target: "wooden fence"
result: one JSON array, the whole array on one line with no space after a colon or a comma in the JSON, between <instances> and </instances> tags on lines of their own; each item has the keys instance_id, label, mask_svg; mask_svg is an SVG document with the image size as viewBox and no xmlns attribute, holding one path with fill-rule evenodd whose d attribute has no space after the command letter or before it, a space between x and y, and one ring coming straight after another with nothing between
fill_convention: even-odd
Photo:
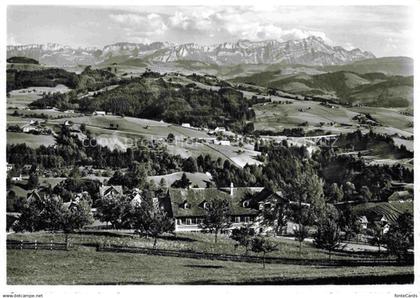
<instances>
[{"instance_id":1,"label":"wooden fence","mask_svg":"<svg viewBox=\"0 0 420 298\"><path fill-rule=\"evenodd\" d=\"M49 241L51 242L39 242L35 240L36 241L30 242L32 241L14 240L7 240L7 249L20 249L20 250L24 249L39 250L68 250L66 243L60 243Z\"/></svg>"},{"instance_id":2,"label":"wooden fence","mask_svg":"<svg viewBox=\"0 0 420 298\"><path fill-rule=\"evenodd\" d=\"M189 258L228 261L242 262L259 263L263 263L263 257L257 256L251 256L228 254L220 254L200 252L181 250L153 249L149 248L124 246L111 245L107 246L98 246L96 251L111 252L115 252L136 253L150 255ZM265 257L265 263L278 264L310 265L325 266L390 266L403 265L399 263L398 263L396 259L382 258L373 258L369 259L365 258L353 259L334 259L330 260L326 259L285 258L275 257ZM403 264L407 266L407 261Z\"/></svg>"}]
</instances>

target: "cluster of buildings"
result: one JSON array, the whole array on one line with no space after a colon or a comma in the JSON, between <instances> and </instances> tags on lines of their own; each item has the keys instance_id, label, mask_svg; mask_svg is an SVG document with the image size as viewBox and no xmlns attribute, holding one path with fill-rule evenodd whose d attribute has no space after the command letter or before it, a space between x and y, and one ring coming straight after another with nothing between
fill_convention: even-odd
<instances>
[{"instance_id":1,"label":"cluster of buildings","mask_svg":"<svg viewBox=\"0 0 420 298\"><path fill-rule=\"evenodd\" d=\"M274 192L262 187L234 187L232 183L230 187L218 188L169 188L163 195L153 198L155 207L164 211L169 217L173 218L175 226L175 232L190 232L201 231L200 225L207 216L207 211L214 200L223 200L228 202L228 215L230 218L231 225L230 229L246 226L250 226L260 233L272 230L273 229L263 223L263 215L264 211L274 208L278 202L292 208L297 205L297 202L292 201L285 197L281 191ZM136 205L141 204L143 197L143 192L136 188L124 193L123 187L119 185L100 186L99 193L100 198L119 199L123 196L129 196L131 204ZM389 224L393 219L375 212L362 212L358 219L358 223L362 231L368 229L370 224L380 222L384 229L384 233L389 228ZM413 192L409 189L411 185L395 182L392 187L394 191L388 201L412 202L413 198ZM296 223L289 221L283 228L282 233L291 236L298 227ZM27 200L42 200L41 190L35 190L28 194ZM84 197L85 193L79 193L71 202L65 203L71 206L78 203L78 198ZM97 210L92 208L93 215ZM304 207L309 207L309 204L304 204Z\"/></svg>"},{"instance_id":2,"label":"cluster of buildings","mask_svg":"<svg viewBox=\"0 0 420 298\"><path fill-rule=\"evenodd\" d=\"M47 135L52 133L51 129L46 126L46 121L36 120L30 120L30 121L22 125L18 126L10 126L8 127L8 131L17 132L29 133L36 134L42 134Z\"/></svg>"},{"instance_id":3,"label":"cluster of buildings","mask_svg":"<svg viewBox=\"0 0 420 298\"><path fill-rule=\"evenodd\" d=\"M153 199L157 207L166 212L166 214L174 219L175 227L175 232L190 232L201 231L200 225L204 220L211 203L215 200L224 200L228 203L228 207L231 225L230 229L237 228L243 226L250 226L262 233L270 229L262 226L262 214L264 209L272 208L278 200L283 200L285 204L294 204L286 199L281 192L272 192L267 189L260 187L236 187L232 186L224 188L169 188L165 195ZM123 190L121 186L104 186L100 188L100 196L104 198L115 198L123 195ZM130 194L132 205L140 204L142 199L141 192L137 189L133 189ZM283 233L292 234L297 225L290 223L284 229Z\"/></svg>"}]
</instances>

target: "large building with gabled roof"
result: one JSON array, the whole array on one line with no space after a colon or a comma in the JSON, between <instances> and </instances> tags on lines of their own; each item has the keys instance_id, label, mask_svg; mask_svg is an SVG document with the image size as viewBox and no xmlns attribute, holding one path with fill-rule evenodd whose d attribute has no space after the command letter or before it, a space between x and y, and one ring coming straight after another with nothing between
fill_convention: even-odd
<instances>
[{"instance_id":1,"label":"large building with gabled roof","mask_svg":"<svg viewBox=\"0 0 420 298\"><path fill-rule=\"evenodd\" d=\"M241 226L256 224L259 216L264 205L265 200L271 193L260 187L232 187L222 188L190 188L186 189L178 188L170 188L167 193L168 204L166 206L167 212L171 214L175 221L175 231L201 231L199 226L203 221L206 215L206 210L213 200L226 200L229 204L229 214L231 218L232 228L236 228Z\"/></svg>"}]
</instances>

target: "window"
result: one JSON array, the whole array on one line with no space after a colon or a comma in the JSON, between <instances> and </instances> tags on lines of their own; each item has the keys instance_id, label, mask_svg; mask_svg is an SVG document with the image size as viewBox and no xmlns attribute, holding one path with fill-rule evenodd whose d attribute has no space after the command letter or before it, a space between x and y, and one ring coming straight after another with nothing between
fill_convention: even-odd
<instances>
[{"instance_id":1,"label":"window","mask_svg":"<svg viewBox=\"0 0 420 298\"><path fill-rule=\"evenodd\" d=\"M203 208L207 210L207 208L208 210L210 206L208 202L204 202L203 204Z\"/></svg>"},{"instance_id":2,"label":"window","mask_svg":"<svg viewBox=\"0 0 420 298\"><path fill-rule=\"evenodd\" d=\"M185 209L189 209L191 206L188 202L184 202L183 208Z\"/></svg>"},{"instance_id":3,"label":"window","mask_svg":"<svg viewBox=\"0 0 420 298\"><path fill-rule=\"evenodd\" d=\"M235 220L235 223L240 223L241 220L240 216L236 216L234 220Z\"/></svg>"},{"instance_id":4,"label":"window","mask_svg":"<svg viewBox=\"0 0 420 298\"><path fill-rule=\"evenodd\" d=\"M243 207L246 208L250 207L249 206L249 201L247 200L246 199L243 203Z\"/></svg>"},{"instance_id":5,"label":"window","mask_svg":"<svg viewBox=\"0 0 420 298\"><path fill-rule=\"evenodd\" d=\"M189 218L186 219L186 224L189 225L193 224L192 223L192 220Z\"/></svg>"}]
</instances>

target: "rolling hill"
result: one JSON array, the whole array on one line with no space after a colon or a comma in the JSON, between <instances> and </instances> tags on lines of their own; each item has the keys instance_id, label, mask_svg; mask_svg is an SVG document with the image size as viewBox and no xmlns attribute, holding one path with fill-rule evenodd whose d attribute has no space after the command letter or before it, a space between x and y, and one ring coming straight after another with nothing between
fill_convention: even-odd
<instances>
[{"instance_id":1,"label":"rolling hill","mask_svg":"<svg viewBox=\"0 0 420 298\"><path fill-rule=\"evenodd\" d=\"M278 71L268 71L259 73L244 77L237 77L231 81L238 83L245 83L274 88L288 92L302 94L308 96L326 96L336 98L342 103L360 104L372 106L395 107L408 107L413 105L413 77L392 76L388 76L382 73L370 73L362 74L346 71L342 71L312 75L303 73L295 75L286 76L282 75L282 70Z\"/></svg>"},{"instance_id":2,"label":"rolling hill","mask_svg":"<svg viewBox=\"0 0 420 298\"><path fill-rule=\"evenodd\" d=\"M377 58L369 59L358 61L343 65L326 66L321 68L322 70L330 72L343 71L349 71L362 74L367 73L379 72L383 73L387 75L391 75L412 76L414 73L414 62L412 58L406 57L383 57Z\"/></svg>"}]
</instances>

